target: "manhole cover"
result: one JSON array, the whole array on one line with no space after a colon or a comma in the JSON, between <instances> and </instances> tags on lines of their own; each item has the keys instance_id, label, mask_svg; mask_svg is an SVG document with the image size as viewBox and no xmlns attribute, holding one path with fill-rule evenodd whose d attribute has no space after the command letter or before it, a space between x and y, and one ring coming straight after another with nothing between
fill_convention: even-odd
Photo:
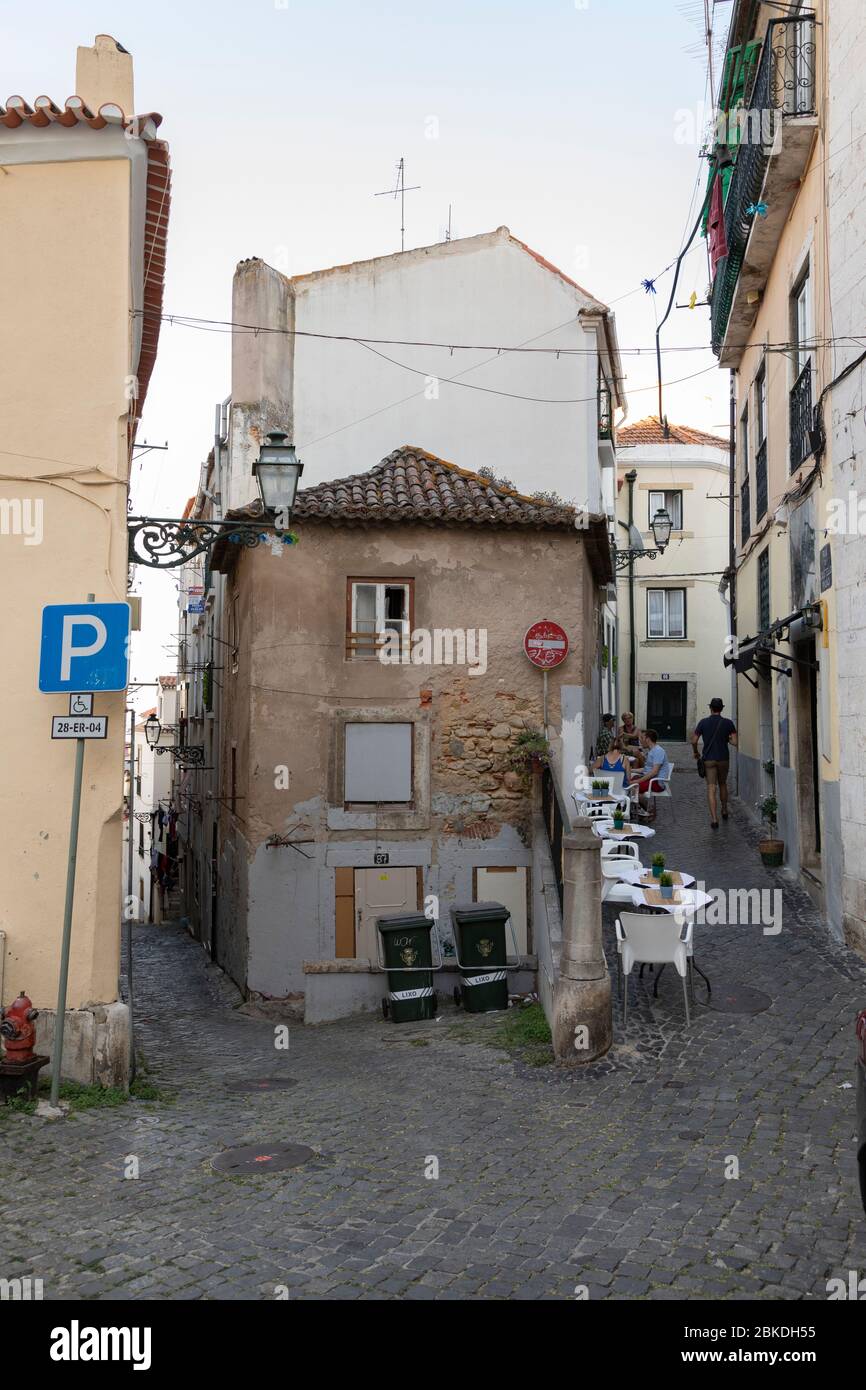
<instances>
[{"instance_id":1,"label":"manhole cover","mask_svg":"<svg viewBox=\"0 0 866 1390\"><path fill-rule=\"evenodd\" d=\"M229 1080L225 1082L226 1089L235 1092L275 1091L280 1090L287 1090L299 1084L296 1080L288 1077L269 1077L257 1078L253 1077Z\"/></svg>"},{"instance_id":2,"label":"manhole cover","mask_svg":"<svg viewBox=\"0 0 866 1390\"><path fill-rule=\"evenodd\" d=\"M299 1167L315 1157L314 1151L307 1146L295 1144L263 1144L243 1146L225 1150L212 1159L212 1165L215 1170L234 1174L247 1173L262 1173Z\"/></svg>"},{"instance_id":3,"label":"manhole cover","mask_svg":"<svg viewBox=\"0 0 866 1390\"><path fill-rule=\"evenodd\" d=\"M745 985L735 984L726 985L714 985L712 993L707 1001L710 1008L722 1013L753 1015L768 1009L772 1003L771 997L761 991Z\"/></svg>"}]
</instances>

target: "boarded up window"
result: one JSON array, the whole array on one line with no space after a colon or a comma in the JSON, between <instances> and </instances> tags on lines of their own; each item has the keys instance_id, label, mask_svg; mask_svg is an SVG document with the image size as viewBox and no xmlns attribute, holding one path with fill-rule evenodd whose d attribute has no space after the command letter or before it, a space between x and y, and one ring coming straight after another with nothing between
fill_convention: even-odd
<instances>
[{"instance_id":1,"label":"boarded up window","mask_svg":"<svg viewBox=\"0 0 866 1390\"><path fill-rule=\"evenodd\" d=\"M345 727L345 801L351 803L408 803L412 801L412 745L413 725L409 723L366 723L347 723Z\"/></svg>"}]
</instances>

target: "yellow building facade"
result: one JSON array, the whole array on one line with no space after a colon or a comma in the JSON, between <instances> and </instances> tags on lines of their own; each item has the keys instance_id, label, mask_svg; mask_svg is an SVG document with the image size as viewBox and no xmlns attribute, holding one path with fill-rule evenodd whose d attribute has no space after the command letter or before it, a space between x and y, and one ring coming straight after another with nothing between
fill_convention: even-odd
<instances>
[{"instance_id":1,"label":"yellow building facade","mask_svg":"<svg viewBox=\"0 0 866 1390\"><path fill-rule=\"evenodd\" d=\"M50 740L51 718L68 710L68 697L38 692L41 610L50 603L127 601L127 496L132 442L155 358L161 309L169 187L168 147L157 139L158 115L134 116L132 59L114 39L100 34L91 48L78 49L76 95L60 105L47 98L9 98L0 109L0 300L3 304L4 368L0 378L0 572L2 576L5 671L0 690L4 751L0 803L0 905L2 1004L25 989L41 1012L38 1050L50 1053L57 993L72 793L74 743ZM123 791L124 692L96 694L94 711L108 716L107 739L88 743L85 754L63 1071L78 1080L124 1081L129 1037L126 1006L119 1000Z\"/></svg>"}]
</instances>

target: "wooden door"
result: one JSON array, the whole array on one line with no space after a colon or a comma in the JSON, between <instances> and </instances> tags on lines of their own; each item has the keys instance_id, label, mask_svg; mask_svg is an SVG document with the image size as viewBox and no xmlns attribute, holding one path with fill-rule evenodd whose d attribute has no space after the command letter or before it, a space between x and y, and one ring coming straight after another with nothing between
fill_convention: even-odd
<instances>
[{"instance_id":1,"label":"wooden door","mask_svg":"<svg viewBox=\"0 0 866 1390\"><path fill-rule=\"evenodd\" d=\"M368 958L375 963L377 959L377 943L376 920L379 915L397 912L413 912L419 910L418 873L415 867L381 867L354 869L354 893L355 957Z\"/></svg>"}]
</instances>

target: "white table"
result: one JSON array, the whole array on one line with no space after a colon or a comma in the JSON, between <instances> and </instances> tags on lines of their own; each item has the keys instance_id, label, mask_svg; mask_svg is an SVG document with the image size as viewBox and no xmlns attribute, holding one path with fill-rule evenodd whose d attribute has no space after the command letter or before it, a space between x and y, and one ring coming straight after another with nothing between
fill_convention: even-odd
<instances>
[{"instance_id":1,"label":"white table","mask_svg":"<svg viewBox=\"0 0 866 1390\"><path fill-rule=\"evenodd\" d=\"M615 840L637 838L652 838L656 833L654 829L632 822L626 824L621 832L615 832L611 831L612 822L601 821L593 823L592 829L594 834L603 839L611 839Z\"/></svg>"},{"instance_id":2,"label":"white table","mask_svg":"<svg viewBox=\"0 0 866 1390\"><path fill-rule=\"evenodd\" d=\"M630 882L637 887L643 886L641 880L652 876L652 870L629 860L623 859L621 869L618 865L618 875L622 881ZM664 871L678 874L682 881L680 885L675 885L675 889L690 888L695 884L695 877L683 871L671 870ZM653 883L644 886L659 887L658 880L654 879Z\"/></svg>"}]
</instances>

